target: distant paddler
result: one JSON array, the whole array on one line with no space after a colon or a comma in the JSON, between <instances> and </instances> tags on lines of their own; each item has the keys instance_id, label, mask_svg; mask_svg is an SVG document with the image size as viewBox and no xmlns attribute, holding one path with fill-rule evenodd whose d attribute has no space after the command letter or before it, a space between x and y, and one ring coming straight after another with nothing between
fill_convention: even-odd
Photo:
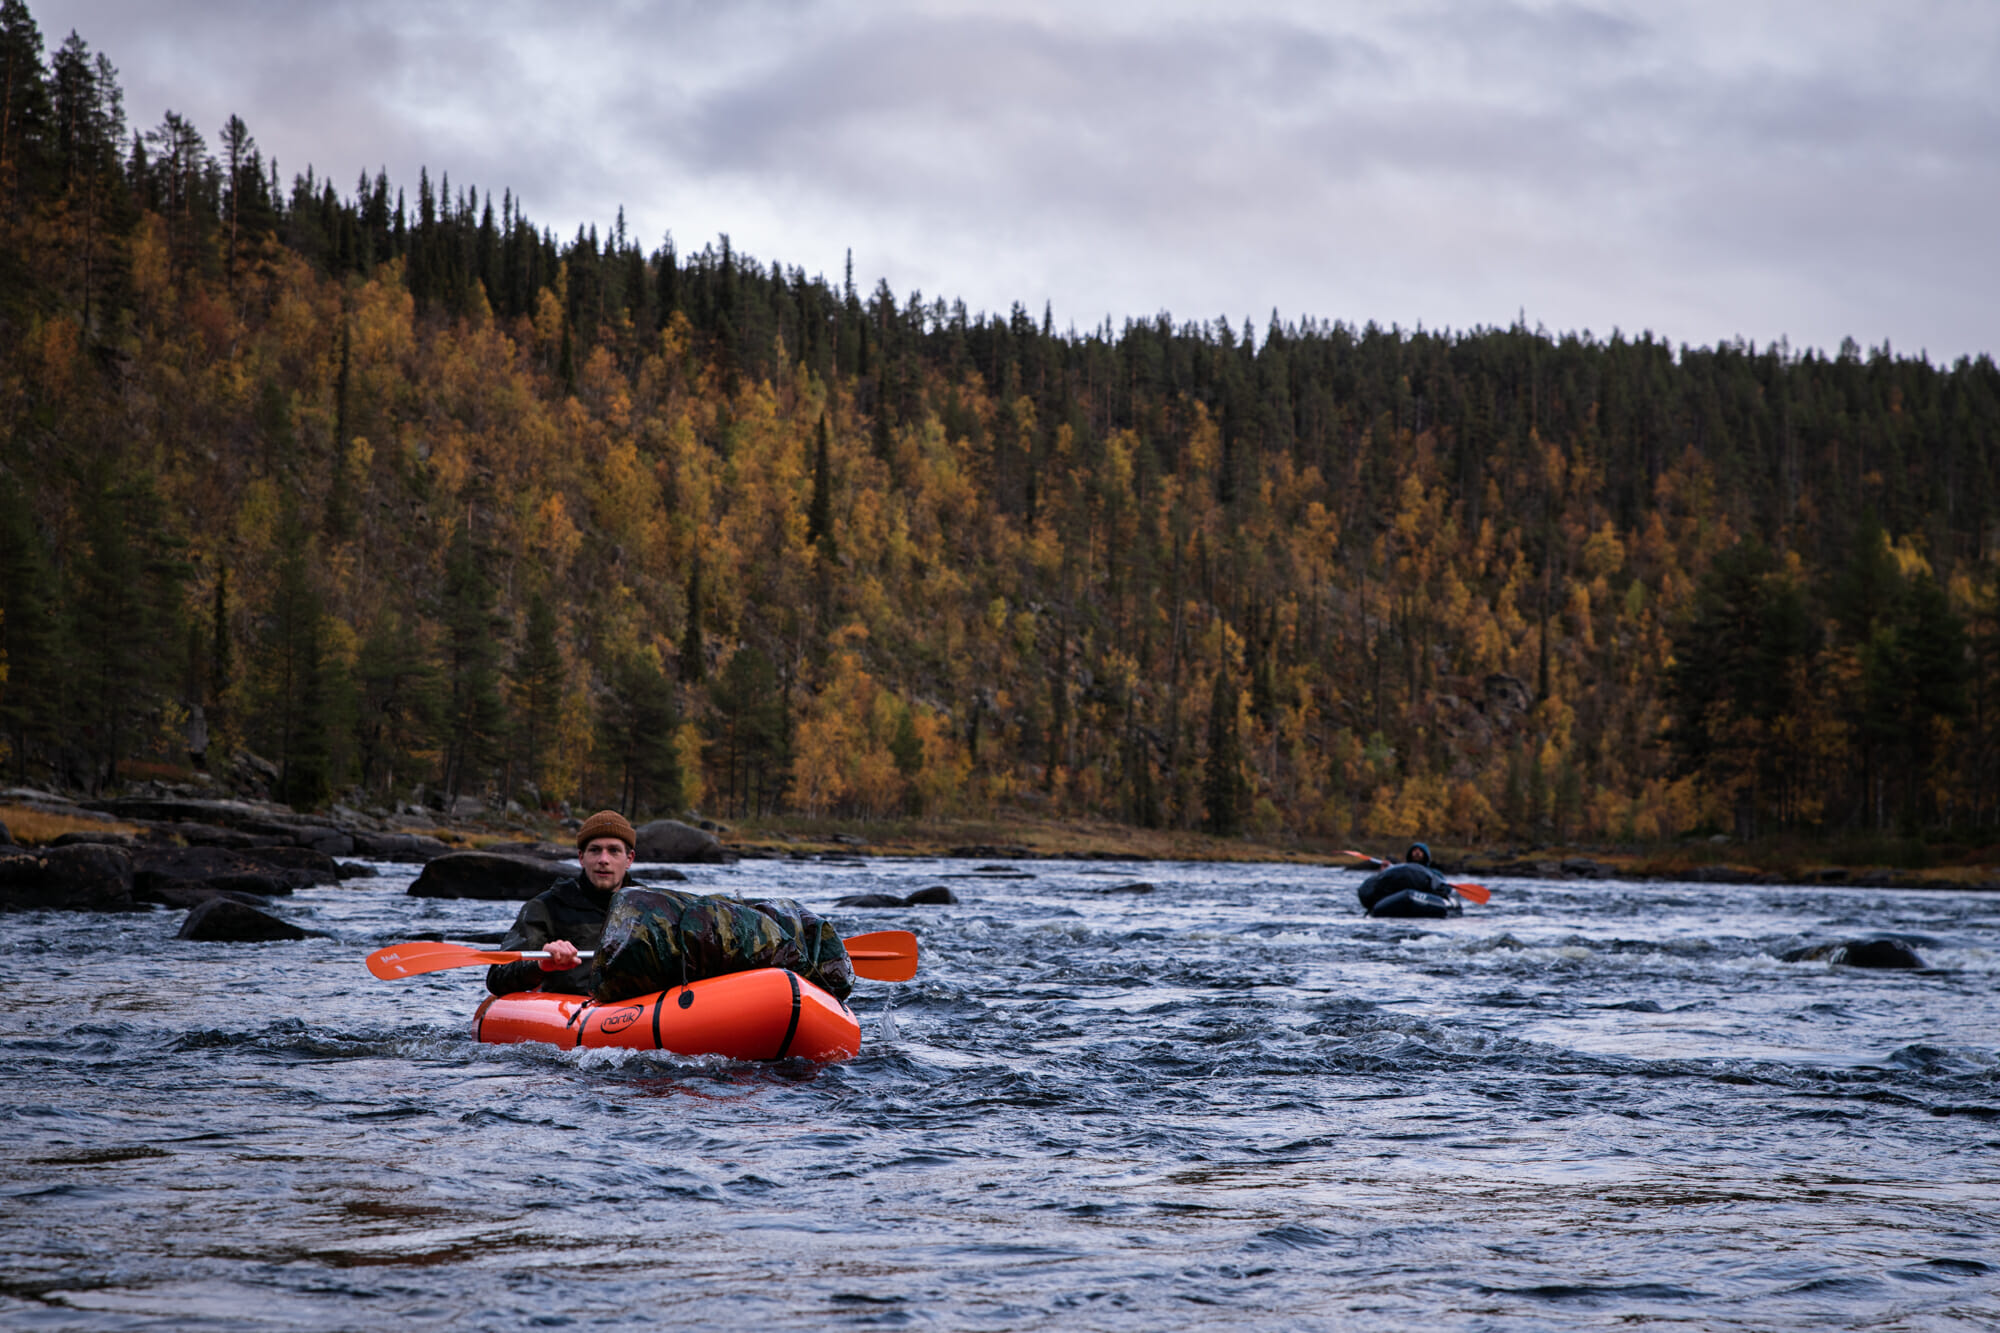
<instances>
[{"instance_id":1,"label":"distant paddler","mask_svg":"<svg viewBox=\"0 0 2000 1333\"><path fill-rule=\"evenodd\" d=\"M1490 897L1490 891L1475 883L1451 883L1436 869L1427 843L1412 841L1401 865L1354 850L1342 852L1381 868L1358 886L1357 893L1364 910L1372 917L1408 917L1437 918L1462 914L1459 897L1484 904Z\"/></svg>"}]
</instances>

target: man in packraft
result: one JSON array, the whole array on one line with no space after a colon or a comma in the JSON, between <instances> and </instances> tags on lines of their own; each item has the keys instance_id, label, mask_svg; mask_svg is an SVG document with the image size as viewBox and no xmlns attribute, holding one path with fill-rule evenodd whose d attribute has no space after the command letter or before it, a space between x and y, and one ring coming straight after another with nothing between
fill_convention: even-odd
<instances>
[{"instance_id":1,"label":"man in packraft","mask_svg":"<svg viewBox=\"0 0 2000 1333\"><path fill-rule=\"evenodd\" d=\"M630 823L616 811L602 810L590 816L578 830L576 842L582 872L574 879L562 881L524 904L499 949L548 952L551 957L494 965L487 972L487 987L495 995L534 990L588 995L592 984L592 969L578 954L599 948L614 893L626 885L626 875L636 858L636 834Z\"/></svg>"}]
</instances>

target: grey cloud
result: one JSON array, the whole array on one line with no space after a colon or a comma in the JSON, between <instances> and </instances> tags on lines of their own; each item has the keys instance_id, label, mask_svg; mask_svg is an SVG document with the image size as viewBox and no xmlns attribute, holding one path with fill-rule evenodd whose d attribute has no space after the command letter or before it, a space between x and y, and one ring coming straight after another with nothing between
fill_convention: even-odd
<instances>
[{"instance_id":1,"label":"grey cloud","mask_svg":"<svg viewBox=\"0 0 2000 1333\"><path fill-rule=\"evenodd\" d=\"M2000 283L1984 237L2000 207L2000 9L1939 2L1885 10L1704 0L1668 8L1627 0L1558 4L1439 0L1423 5L1253 4L1222 14L1202 4L616 4L560 10L524 1L415 6L371 0L293 6L45 0L33 7L52 43L72 24L124 69L134 123L151 124L171 104L212 132L234 110L291 171L313 162L343 185L380 162L407 186L421 163L461 184L512 188L560 234L628 207L636 234L693 240L724 230L757 255L826 270L850 244L863 270L991 308L1048 297L1082 322L1161 309L1287 313L1453 326L1509 320L1521 306L1553 327L1653 327L1693 342L1740 334L1830 346L1849 332L1952 353L1990 347Z\"/></svg>"}]
</instances>

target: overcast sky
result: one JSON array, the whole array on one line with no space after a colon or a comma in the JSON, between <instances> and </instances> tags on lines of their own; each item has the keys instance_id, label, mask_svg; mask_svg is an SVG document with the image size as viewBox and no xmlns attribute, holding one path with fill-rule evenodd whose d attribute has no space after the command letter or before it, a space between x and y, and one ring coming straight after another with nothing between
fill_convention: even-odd
<instances>
[{"instance_id":1,"label":"overcast sky","mask_svg":"<svg viewBox=\"0 0 2000 1333\"><path fill-rule=\"evenodd\" d=\"M858 283L965 299L976 311L1052 302L1059 328L1170 310L1178 318L1313 317L1456 329L1526 320L1554 331L1651 331L1688 344L1742 338L1832 349L1845 337L1942 360L2000 348L2000 3L1978 0L1529 3L924 3L529 3L524 0L28 0L51 53L72 27L118 66L135 128L176 109L214 137L233 111L290 176L310 163L344 189L378 165L412 192L419 163L461 185L514 189L535 221L570 236L581 222L608 228L619 206L649 250L670 230L684 251L727 231L738 249L837 278L851 246Z\"/></svg>"}]
</instances>

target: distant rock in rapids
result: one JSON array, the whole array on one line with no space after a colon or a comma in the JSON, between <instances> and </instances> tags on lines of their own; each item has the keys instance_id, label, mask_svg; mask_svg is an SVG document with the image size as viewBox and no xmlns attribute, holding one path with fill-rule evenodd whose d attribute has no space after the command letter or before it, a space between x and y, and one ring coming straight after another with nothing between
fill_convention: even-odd
<instances>
[{"instance_id":1,"label":"distant rock in rapids","mask_svg":"<svg viewBox=\"0 0 2000 1333\"><path fill-rule=\"evenodd\" d=\"M905 897L882 893L852 895L836 900L835 907L893 908L926 905L953 905L960 901L948 886L938 885L918 890Z\"/></svg>"},{"instance_id":2,"label":"distant rock in rapids","mask_svg":"<svg viewBox=\"0 0 2000 1333\"><path fill-rule=\"evenodd\" d=\"M88 843L33 852L17 848L0 855L0 910L105 911L142 910L133 893L132 857L122 849Z\"/></svg>"},{"instance_id":3,"label":"distant rock in rapids","mask_svg":"<svg viewBox=\"0 0 2000 1333\"><path fill-rule=\"evenodd\" d=\"M554 864L531 857L479 851L452 852L429 860L406 893L415 897L519 901L530 900L570 874Z\"/></svg>"},{"instance_id":4,"label":"distant rock in rapids","mask_svg":"<svg viewBox=\"0 0 2000 1333\"><path fill-rule=\"evenodd\" d=\"M353 848L351 854L388 862L425 864L452 851L450 846L438 838L424 834L357 832L352 835Z\"/></svg>"},{"instance_id":5,"label":"distant rock in rapids","mask_svg":"<svg viewBox=\"0 0 2000 1333\"><path fill-rule=\"evenodd\" d=\"M189 914L178 933L180 939L203 942L268 942L306 939L314 934L230 897L215 896L197 905Z\"/></svg>"},{"instance_id":6,"label":"distant rock in rapids","mask_svg":"<svg viewBox=\"0 0 2000 1333\"><path fill-rule=\"evenodd\" d=\"M728 859L720 842L713 834L677 820L662 819L649 822L637 828L637 860L641 862L668 863L721 863Z\"/></svg>"},{"instance_id":7,"label":"distant rock in rapids","mask_svg":"<svg viewBox=\"0 0 2000 1333\"><path fill-rule=\"evenodd\" d=\"M1116 895L1120 894L1141 895L1154 893L1157 887L1153 884L1145 881L1134 881L1128 883L1096 889L1095 892L1102 895Z\"/></svg>"},{"instance_id":8,"label":"distant rock in rapids","mask_svg":"<svg viewBox=\"0 0 2000 1333\"><path fill-rule=\"evenodd\" d=\"M1918 969L1926 966L1921 957L1908 945L1895 939L1881 939L1847 941L1804 947L1789 951L1781 956L1784 962L1821 961L1858 968L1881 969Z\"/></svg>"},{"instance_id":9,"label":"distant rock in rapids","mask_svg":"<svg viewBox=\"0 0 2000 1333\"><path fill-rule=\"evenodd\" d=\"M317 868L317 862L293 866L265 859L265 852L299 853L310 859L320 854L301 849L238 849L212 847L142 848L132 853L134 897L138 902L188 908L220 891L263 897L289 895L297 888L334 883L334 874Z\"/></svg>"}]
</instances>

